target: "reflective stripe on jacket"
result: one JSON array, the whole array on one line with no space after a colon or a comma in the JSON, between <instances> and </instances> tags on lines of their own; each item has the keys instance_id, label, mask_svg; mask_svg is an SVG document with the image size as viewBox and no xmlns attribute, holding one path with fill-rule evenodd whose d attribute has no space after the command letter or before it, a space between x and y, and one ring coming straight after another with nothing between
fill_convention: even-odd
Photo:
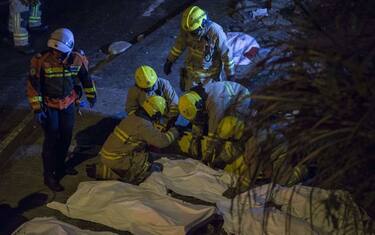
<instances>
[{"instance_id":1,"label":"reflective stripe on jacket","mask_svg":"<svg viewBox=\"0 0 375 235\"><path fill-rule=\"evenodd\" d=\"M27 94L31 107L35 110L40 110L42 101L46 106L59 109L64 109L76 100L78 96L74 89L74 86L80 86L80 82L84 89L87 98L96 98L96 89L88 73L88 62L85 56L77 52L73 52L63 61L61 61L53 55L51 51L48 51L34 56L31 61L31 65L29 75L27 82Z\"/></svg>"},{"instance_id":2,"label":"reflective stripe on jacket","mask_svg":"<svg viewBox=\"0 0 375 235\"><path fill-rule=\"evenodd\" d=\"M135 152L144 151L146 146L150 145L154 146L158 148L163 148L168 146L175 140L178 135L178 131L174 128L167 132L162 132L158 129L154 127L151 121L139 116L136 114L130 115L123 119L120 123L110 135L104 144L100 153L102 157L108 160L116 160L131 154Z\"/></svg>"},{"instance_id":3,"label":"reflective stripe on jacket","mask_svg":"<svg viewBox=\"0 0 375 235\"><path fill-rule=\"evenodd\" d=\"M229 115L233 115L242 118L249 114L251 101L249 90L245 87L235 82L225 81L220 82L210 83L204 86L204 89L207 95L207 99L205 103L205 109L208 115L208 136L212 136L216 134L216 131L219 123L225 116Z\"/></svg>"},{"instance_id":4,"label":"reflective stripe on jacket","mask_svg":"<svg viewBox=\"0 0 375 235\"><path fill-rule=\"evenodd\" d=\"M136 86L132 87L128 90L128 94L126 102L126 106L125 109L128 114L131 114L138 110L142 103L149 97L154 95L158 95L164 97L166 101L167 105L167 109L168 111L167 116L170 118L178 116L178 107L177 109L178 101L178 96L176 92L168 80L162 78L158 78L158 79L154 86L152 90L147 92L141 89Z\"/></svg>"},{"instance_id":5,"label":"reflective stripe on jacket","mask_svg":"<svg viewBox=\"0 0 375 235\"><path fill-rule=\"evenodd\" d=\"M225 70L226 75L230 76L234 75L234 65L232 51L227 42L227 37L221 26L212 21L207 30L206 35L199 39L186 32L181 29L176 41L169 54L168 59L173 62L181 55L186 48L188 49L185 65L190 76L198 79L207 77L218 78L223 66Z\"/></svg>"}]
</instances>

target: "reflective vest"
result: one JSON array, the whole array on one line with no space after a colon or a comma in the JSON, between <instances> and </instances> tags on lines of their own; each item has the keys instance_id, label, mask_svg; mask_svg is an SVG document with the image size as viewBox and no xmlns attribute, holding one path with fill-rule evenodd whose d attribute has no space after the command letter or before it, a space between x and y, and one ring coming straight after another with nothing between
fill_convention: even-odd
<instances>
[{"instance_id":1,"label":"reflective vest","mask_svg":"<svg viewBox=\"0 0 375 235\"><path fill-rule=\"evenodd\" d=\"M27 83L27 95L31 106L35 111L40 110L43 105L54 108L60 109L65 109L77 99L79 98L77 92L74 88L82 85L88 99L94 99L96 96L96 89L88 73L88 62L85 56L77 52L73 52L63 61L60 60L53 55L51 51L47 51L33 57L31 61L31 66Z\"/></svg>"}]
</instances>

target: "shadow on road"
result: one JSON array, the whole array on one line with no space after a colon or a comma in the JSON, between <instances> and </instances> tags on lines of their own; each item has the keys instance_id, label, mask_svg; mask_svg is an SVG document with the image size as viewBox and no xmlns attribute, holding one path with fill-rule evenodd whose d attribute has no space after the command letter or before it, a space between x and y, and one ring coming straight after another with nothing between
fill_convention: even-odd
<instances>
[{"instance_id":1,"label":"shadow on road","mask_svg":"<svg viewBox=\"0 0 375 235\"><path fill-rule=\"evenodd\" d=\"M96 157L105 141L109 135L121 120L121 119L113 117L104 118L94 125L87 128L81 131L76 134L76 141L77 145L74 149L67 162L67 166L74 167L91 158Z\"/></svg>"},{"instance_id":2,"label":"shadow on road","mask_svg":"<svg viewBox=\"0 0 375 235\"><path fill-rule=\"evenodd\" d=\"M4 203L0 204L0 234L10 234L18 227L22 224L29 220L21 214L27 211L39 207L47 203L48 198L47 194L36 192L38 193L33 193L21 199L18 203L17 207L12 207L8 204Z\"/></svg>"}]
</instances>

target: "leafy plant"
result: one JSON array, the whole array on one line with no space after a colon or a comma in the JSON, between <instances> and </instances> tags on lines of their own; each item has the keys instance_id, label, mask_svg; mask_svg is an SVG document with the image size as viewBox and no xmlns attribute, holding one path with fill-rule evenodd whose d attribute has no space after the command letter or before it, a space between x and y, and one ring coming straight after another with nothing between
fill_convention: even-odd
<instances>
[{"instance_id":1,"label":"leafy plant","mask_svg":"<svg viewBox=\"0 0 375 235\"><path fill-rule=\"evenodd\" d=\"M276 168L272 163L272 178L276 181L296 167L304 167L316 170L304 184L329 189L343 189L349 191L354 197L357 203L367 210L370 216L375 216L374 186L375 182L374 168L375 164L375 45L375 16L372 11L375 7L374 1L324 0L312 1L294 0L294 5L300 14L290 17L296 30L290 33L290 38L279 47L277 59L273 54L258 63L257 67L245 77L245 81L257 81L257 75L269 81L255 90L252 95L253 103L252 109L256 110L257 114L249 118L248 124L257 140L256 144L248 145L247 154L253 186L260 170L253 170L258 168L267 169L266 165L282 159Z\"/></svg>"}]
</instances>

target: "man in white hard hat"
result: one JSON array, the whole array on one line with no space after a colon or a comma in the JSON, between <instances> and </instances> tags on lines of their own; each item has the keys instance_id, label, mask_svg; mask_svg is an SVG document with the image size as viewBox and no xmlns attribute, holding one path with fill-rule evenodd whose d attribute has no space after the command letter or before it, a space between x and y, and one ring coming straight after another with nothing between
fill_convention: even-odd
<instances>
[{"instance_id":1,"label":"man in white hard hat","mask_svg":"<svg viewBox=\"0 0 375 235\"><path fill-rule=\"evenodd\" d=\"M27 82L27 94L29 102L34 112L36 121L40 123L44 131L44 139L42 155L44 170L44 182L48 187L54 191L61 191L65 189L60 185L59 180L64 174L77 174L74 169L66 169L65 160L71 140L75 115L75 104L82 94L82 86L87 99L92 107L96 101L96 90L88 72L88 62L83 52L74 51L74 37L72 32L66 28L62 28L54 31L51 35L47 44L49 49L34 56L31 60L31 65L29 75Z\"/></svg>"}]
</instances>

